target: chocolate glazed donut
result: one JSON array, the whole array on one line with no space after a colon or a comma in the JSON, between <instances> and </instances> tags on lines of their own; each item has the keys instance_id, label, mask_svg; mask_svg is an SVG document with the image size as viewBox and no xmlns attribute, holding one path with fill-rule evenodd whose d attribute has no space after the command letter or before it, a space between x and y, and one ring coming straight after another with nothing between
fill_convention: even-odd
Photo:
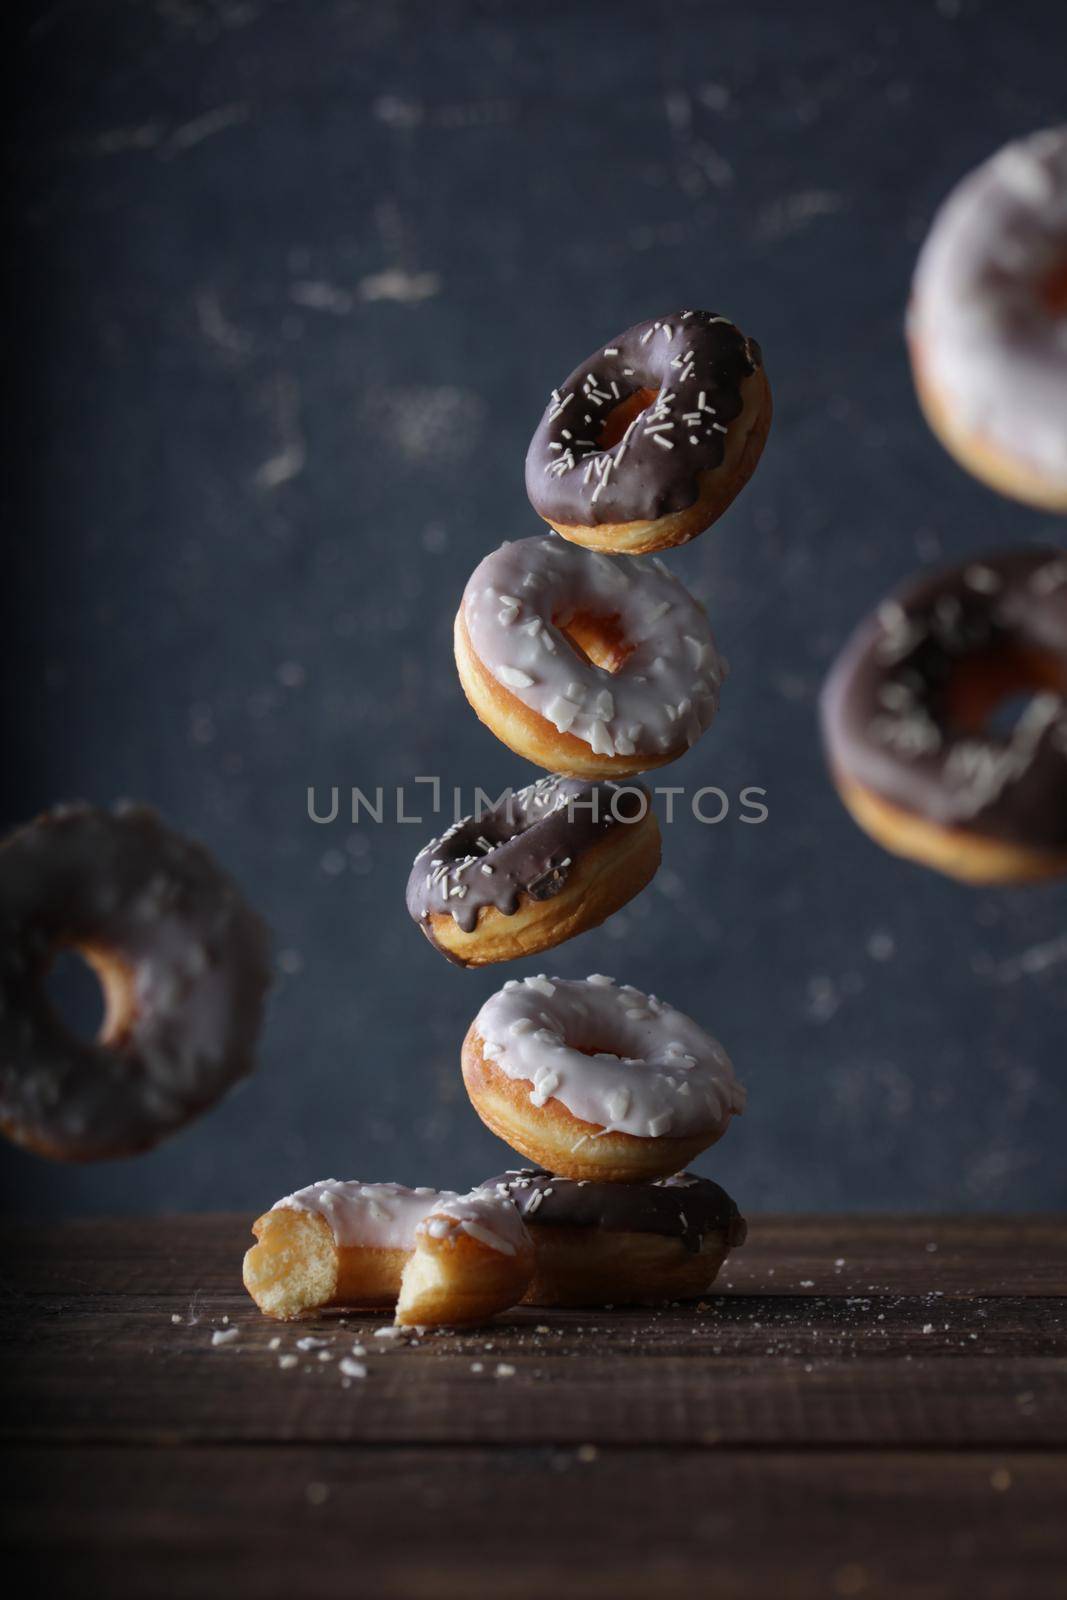
<instances>
[{"instance_id":1,"label":"chocolate glazed donut","mask_svg":"<svg viewBox=\"0 0 1067 1600\"><path fill-rule=\"evenodd\" d=\"M158 1143L212 1103L251 1070L270 970L268 932L232 882L200 845L171 832L151 809L125 805L109 811L80 805L57 808L16 832L0 848L0 1125L10 1138L40 1154L59 1160L84 1161L135 1154ZM96 1040L77 1037L55 1013L42 983L52 961L63 948L75 951L95 970L104 992L107 1012Z\"/></svg>"},{"instance_id":2,"label":"chocolate glazed donut","mask_svg":"<svg viewBox=\"0 0 1067 1600\"><path fill-rule=\"evenodd\" d=\"M511 1170L489 1181L482 1187L509 1195L530 1231L538 1261L534 1281L526 1296L527 1303L547 1305L645 1303L700 1295L708 1291L728 1252L744 1244L748 1228L733 1199L716 1183L687 1172L650 1183L612 1183L565 1180L536 1167Z\"/></svg>"},{"instance_id":3,"label":"chocolate glazed donut","mask_svg":"<svg viewBox=\"0 0 1067 1600\"><path fill-rule=\"evenodd\" d=\"M822 694L821 717L829 761L842 798L861 826L889 849L972 883L1020 882L1067 873L1067 552L1041 547L989 556L915 581L861 625L833 667ZM997 705L1024 693L1032 698L1009 734L989 727Z\"/></svg>"},{"instance_id":4,"label":"chocolate glazed donut","mask_svg":"<svg viewBox=\"0 0 1067 1600\"><path fill-rule=\"evenodd\" d=\"M407 886L408 911L434 946L458 965L480 966L548 949L600 923L644 888L654 875L660 860L660 834L648 793L638 785L593 784L553 774L504 797L483 814L463 819L418 852Z\"/></svg>"},{"instance_id":5,"label":"chocolate glazed donut","mask_svg":"<svg viewBox=\"0 0 1067 1600\"><path fill-rule=\"evenodd\" d=\"M759 346L725 317L708 311L686 310L635 325L583 362L553 394L528 449L525 486L534 509L564 537L599 550L638 555L680 544L696 536L721 515L754 471L770 427L772 404Z\"/></svg>"}]
</instances>

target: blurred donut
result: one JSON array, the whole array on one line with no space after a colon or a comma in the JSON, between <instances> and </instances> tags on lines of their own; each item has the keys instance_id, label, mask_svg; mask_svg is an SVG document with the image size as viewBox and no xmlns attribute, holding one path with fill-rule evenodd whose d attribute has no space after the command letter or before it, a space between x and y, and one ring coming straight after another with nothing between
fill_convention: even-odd
<instances>
[{"instance_id":1,"label":"blurred donut","mask_svg":"<svg viewBox=\"0 0 1067 1600\"><path fill-rule=\"evenodd\" d=\"M1019 883L1067 873L1067 552L1044 547L989 556L912 581L861 624L836 661L821 695L821 718L829 765L840 795L856 821L884 848L971 883ZM1011 731L998 731L990 720L999 705L1023 694L1031 698Z\"/></svg>"},{"instance_id":2,"label":"blurred donut","mask_svg":"<svg viewBox=\"0 0 1067 1600\"><path fill-rule=\"evenodd\" d=\"M968 471L1000 492L1049 511L1067 511L1067 125L1008 144L958 184L936 216L917 263L908 318L908 339L917 391L928 422L941 441Z\"/></svg>"},{"instance_id":3,"label":"blurred donut","mask_svg":"<svg viewBox=\"0 0 1067 1600\"><path fill-rule=\"evenodd\" d=\"M202 846L171 831L151 809L126 804L109 811L82 804L56 808L11 835L0 847L0 1127L15 1143L56 1160L89 1161L134 1154L158 1144L212 1104L251 1071L270 973L268 932L235 885ZM51 1004L43 982L56 955L73 950L95 971L105 996L106 1014L96 1039L81 1039L63 1022Z\"/></svg>"}]
</instances>

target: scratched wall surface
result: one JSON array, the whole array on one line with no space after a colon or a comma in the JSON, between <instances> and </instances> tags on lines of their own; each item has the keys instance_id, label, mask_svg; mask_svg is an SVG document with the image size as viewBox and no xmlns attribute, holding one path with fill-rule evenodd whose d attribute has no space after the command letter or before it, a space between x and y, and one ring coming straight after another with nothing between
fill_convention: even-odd
<instances>
[{"instance_id":1,"label":"scratched wall surface","mask_svg":"<svg viewBox=\"0 0 1067 1600\"><path fill-rule=\"evenodd\" d=\"M534 775L474 720L450 664L450 622L468 571L499 539L537 531L521 481L525 447L549 389L587 352L636 319L688 303L726 309L761 340L776 393L776 424L757 478L716 529L670 561L706 602L733 671L716 727L662 782L767 789L767 822L699 824L680 801L656 883L613 921L522 970L605 971L666 996L722 1036L750 1088L750 1112L702 1164L750 1208L1041 1208L1064 1202L1067 891L970 892L883 855L848 823L826 779L814 729L814 695L835 648L864 609L920 564L1067 532L969 482L926 433L911 392L900 328L913 256L937 202L960 174L1004 139L1063 115L1063 5L985 0L612 4L247 0L74 0L28 6L13 120L7 340L4 822L66 797L142 796L217 850L272 920L279 970L257 1075L242 1092L147 1159L71 1171L4 1149L0 1169L10 1207L36 1213L260 1205L325 1174L465 1186L507 1163L465 1102L458 1045L476 1007L515 968L474 975L451 969L408 922L402 896L410 858L433 830L429 786L407 790L418 823L308 820L307 789L410 785L415 774L494 791Z\"/></svg>"}]
</instances>

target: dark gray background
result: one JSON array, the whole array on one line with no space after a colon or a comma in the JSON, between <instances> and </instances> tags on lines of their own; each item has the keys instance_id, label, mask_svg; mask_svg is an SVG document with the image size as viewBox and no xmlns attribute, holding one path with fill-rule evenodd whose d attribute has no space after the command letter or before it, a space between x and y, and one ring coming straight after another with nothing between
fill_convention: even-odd
<instances>
[{"instance_id":1,"label":"dark gray background","mask_svg":"<svg viewBox=\"0 0 1067 1600\"><path fill-rule=\"evenodd\" d=\"M936 205L959 175L1007 138L1064 117L1063 3L808 1L804 4L298 3L294 0L73 0L31 6L15 103L7 333L4 820L13 824L61 797L140 796L213 846L274 923L280 967L258 1074L243 1091L148 1158L77 1171L0 1153L8 1205L28 1213L265 1205L287 1189L327 1174L465 1186L507 1163L464 1099L458 1044L477 1006L514 968L473 975L451 969L407 921L402 895L411 855L436 827L315 826L306 816L306 786L397 784L419 773L496 790L534 775L476 723L450 661L450 621L469 570L498 540L538 530L522 489L523 452L551 384L631 321L690 303L726 310L763 343L778 414L758 476L729 514L671 564L704 598L734 671L716 727L662 782L766 787L771 818L764 826L674 824L656 883L610 924L529 965L573 976L600 969L664 995L723 1037L751 1091L750 1112L702 1164L751 1208L1040 1208L1064 1202L1065 887L973 893L882 854L849 823L825 777L812 709L830 655L863 611L920 564L1063 533L1063 525L1002 500L965 478L924 429L912 395L900 328L914 254Z\"/></svg>"}]
</instances>

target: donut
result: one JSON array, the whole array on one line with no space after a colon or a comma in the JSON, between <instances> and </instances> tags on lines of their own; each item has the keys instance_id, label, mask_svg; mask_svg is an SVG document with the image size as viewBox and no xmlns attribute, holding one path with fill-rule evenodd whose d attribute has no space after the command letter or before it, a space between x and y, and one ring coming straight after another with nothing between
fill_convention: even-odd
<instances>
[{"instance_id":1,"label":"donut","mask_svg":"<svg viewBox=\"0 0 1067 1600\"><path fill-rule=\"evenodd\" d=\"M525 482L533 509L563 537L596 550L636 555L683 544L702 532L723 514L754 472L769 430L773 405L759 347L726 318L713 312L686 310L635 325L584 361L552 395L528 449Z\"/></svg>"},{"instance_id":2,"label":"donut","mask_svg":"<svg viewBox=\"0 0 1067 1600\"><path fill-rule=\"evenodd\" d=\"M688 1172L646 1183L606 1183L564 1179L537 1168L513 1169L486 1183L483 1187L511 1197L533 1240L536 1265L525 1303L547 1306L591 1306L657 1303L701 1296L709 1291L730 1250L743 1245L748 1229L733 1200L717 1184Z\"/></svg>"},{"instance_id":3,"label":"donut","mask_svg":"<svg viewBox=\"0 0 1067 1600\"><path fill-rule=\"evenodd\" d=\"M455 1326L480 1323L520 1301L531 1284L535 1260L532 1240L515 1206L507 1196L480 1188L467 1195L441 1198L415 1229L415 1247L403 1271L395 1319L400 1326Z\"/></svg>"},{"instance_id":4,"label":"donut","mask_svg":"<svg viewBox=\"0 0 1067 1600\"><path fill-rule=\"evenodd\" d=\"M327 1307L395 1306L405 1265L415 1245L415 1227L439 1204L454 1197L451 1192L424 1188L411 1189L395 1183L367 1183L329 1179L312 1184L278 1200L271 1209L253 1223L252 1231L258 1242L244 1255L243 1283L262 1313L284 1321Z\"/></svg>"},{"instance_id":5,"label":"donut","mask_svg":"<svg viewBox=\"0 0 1067 1600\"><path fill-rule=\"evenodd\" d=\"M856 631L831 670L821 695L821 721L829 766L844 803L860 826L887 849L961 880L979 884L1018 883L1060 875L1067 869L1067 551L1039 547L984 557L919 579L882 604ZM998 731L989 719L998 705L1028 694L1029 702L1012 730Z\"/></svg>"},{"instance_id":6,"label":"donut","mask_svg":"<svg viewBox=\"0 0 1067 1600\"><path fill-rule=\"evenodd\" d=\"M15 832L0 847L0 1129L15 1142L56 1161L89 1161L135 1154L159 1143L217 1100L251 1071L270 972L268 932L234 884L202 846L173 832L148 808L125 804L109 810L79 804L56 808ZM94 970L103 991L106 1013L96 1039L81 1039L63 1022L50 1003L43 983L53 959L63 950L75 951Z\"/></svg>"},{"instance_id":7,"label":"donut","mask_svg":"<svg viewBox=\"0 0 1067 1600\"><path fill-rule=\"evenodd\" d=\"M687 1017L652 996L599 974L583 980L550 979L542 976L510 981L484 1004L471 1025L462 1048L462 1074L472 1104L485 1125L526 1158L565 1178L635 1183L676 1173L723 1135L732 1114L743 1111L744 1093L722 1046Z\"/></svg>"},{"instance_id":8,"label":"donut","mask_svg":"<svg viewBox=\"0 0 1067 1600\"><path fill-rule=\"evenodd\" d=\"M518 1302L531 1282L534 1246L515 1208L506 1196L478 1189L463 1197L449 1191L332 1180L315 1183L282 1198L252 1225L257 1242L244 1256L243 1283L262 1313L282 1321L327 1308L394 1308L400 1324L455 1325L483 1320Z\"/></svg>"},{"instance_id":9,"label":"donut","mask_svg":"<svg viewBox=\"0 0 1067 1600\"><path fill-rule=\"evenodd\" d=\"M968 471L1004 494L1047 510L1067 512L1067 125L1007 145L960 183L939 211L918 259L906 329L919 400L934 434Z\"/></svg>"},{"instance_id":10,"label":"donut","mask_svg":"<svg viewBox=\"0 0 1067 1600\"><path fill-rule=\"evenodd\" d=\"M424 847L416 857L407 886L407 910L432 944L459 966L480 966L535 954L596 926L643 889L656 873L660 859L660 832L647 792L638 786L623 788L553 775L504 796L483 814L462 819Z\"/></svg>"},{"instance_id":11,"label":"donut","mask_svg":"<svg viewBox=\"0 0 1067 1600\"><path fill-rule=\"evenodd\" d=\"M715 714L727 665L717 651L704 609L658 561L631 560L590 553L551 535L506 543L479 564L467 585L455 623L455 654L462 687L479 718L512 750L548 771L597 780L631 775L676 760L705 732Z\"/></svg>"}]
</instances>

